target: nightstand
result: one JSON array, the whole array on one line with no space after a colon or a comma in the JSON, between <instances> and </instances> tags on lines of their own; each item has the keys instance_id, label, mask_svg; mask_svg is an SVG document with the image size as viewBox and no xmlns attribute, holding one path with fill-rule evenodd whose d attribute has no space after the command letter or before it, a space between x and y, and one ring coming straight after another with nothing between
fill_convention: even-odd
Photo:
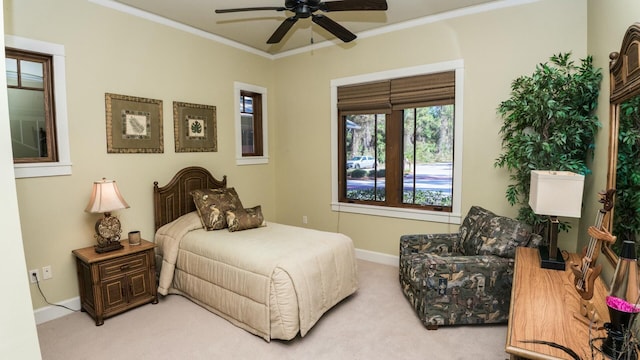
<instances>
[{"instance_id":1,"label":"nightstand","mask_svg":"<svg viewBox=\"0 0 640 360\"><path fill-rule=\"evenodd\" d=\"M123 249L100 254L96 253L93 246L74 250L73 253L76 257L77 273L82 311L87 312L95 321L97 326L104 324L104 319L141 305L149 303L158 303L155 275L155 265L154 244L142 239L140 245L129 245L128 240L122 240Z\"/></svg>"}]
</instances>

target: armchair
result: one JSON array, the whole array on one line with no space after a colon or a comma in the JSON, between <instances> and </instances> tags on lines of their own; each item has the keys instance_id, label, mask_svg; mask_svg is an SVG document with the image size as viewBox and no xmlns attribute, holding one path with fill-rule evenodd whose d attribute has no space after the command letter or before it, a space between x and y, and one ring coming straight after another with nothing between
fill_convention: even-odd
<instances>
[{"instance_id":1,"label":"armchair","mask_svg":"<svg viewBox=\"0 0 640 360\"><path fill-rule=\"evenodd\" d=\"M440 325L479 324L507 322L508 317L516 246L538 247L542 239L540 235L532 234L529 226L511 218L500 216L478 206L473 206L463 221L458 233L448 234L430 234L402 235L400 241L399 278L403 293L413 307L420 319L427 328L436 328Z\"/></svg>"}]
</instances>

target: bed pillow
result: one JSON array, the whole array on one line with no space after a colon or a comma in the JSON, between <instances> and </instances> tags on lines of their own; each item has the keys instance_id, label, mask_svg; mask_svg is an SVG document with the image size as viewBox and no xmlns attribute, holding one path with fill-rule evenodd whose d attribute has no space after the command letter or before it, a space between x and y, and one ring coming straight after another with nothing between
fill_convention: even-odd
<instances>
[{"instance_id":1,"label":"bed pillow","mask_svg":"<svg viewBox=\"0 0 640 360\"><path fill-rule=\"evenodd\" d=\"M226 211L226 219L228 224L228 228L230 232L245 230L265 226L267 226L263 216L260 205L259 205L252 208L231 210Z\"/></svg>"},{"instance_id":2,"label":"bed pillow","mask_svg":"<svg viewBox=\"0 0 640 360\"><path fill-rule=\"evenodd\" d=\"M207 230L218 230L227 227L226 215L226 211L233 211L243 208L238 195L234 188L221 188L219 189L207 189L195 190L191 192L196 208L204 228Z\"/></svg>"}]
</instances>

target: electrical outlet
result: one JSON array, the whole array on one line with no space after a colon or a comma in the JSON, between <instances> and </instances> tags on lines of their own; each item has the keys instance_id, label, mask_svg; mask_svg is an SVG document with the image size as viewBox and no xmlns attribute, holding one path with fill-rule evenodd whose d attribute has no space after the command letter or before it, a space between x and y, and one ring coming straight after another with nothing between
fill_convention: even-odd
<instances>
[{"instance_id":1,"label":"electrical outlet","mask_svg":"<svg viewBox=\"0 0 640 360\"><path fill-rule=\"evenodd\" d=\"M33 270L29 270L29 278L31 283L36 283L36 282L41 280L40 273L38 269L31 269Z\"/></svg>"},{"instance_id":2,"label":"electrical outlet","mask_svg":"<svg viewBox=\"0 0 640 360\"><path fill-rule=\"evenodd\" d=\"M53 277L51 265L49 265L42 268L43 281L44 280L50 279Z\"/></svg>"},{"instance_id":3,"label":"electrical outlet","mask_svg":"<svg viewBox=\"0 0 640 360\"><path fill-rule=\"evenodd\" d=\"M303 224L307 224L308 222L308 217L305 215L303 215L302 220Z\"/></svg>"}]
</instances>

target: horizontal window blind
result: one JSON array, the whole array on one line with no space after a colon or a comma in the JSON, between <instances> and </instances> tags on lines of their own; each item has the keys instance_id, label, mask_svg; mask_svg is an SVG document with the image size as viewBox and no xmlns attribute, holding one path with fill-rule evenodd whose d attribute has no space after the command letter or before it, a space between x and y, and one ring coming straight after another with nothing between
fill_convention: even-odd
<instances>
[{"instance_id":1,"label":"horizontal window blind","mask_svg":"<svg viewBox=\"0 0 640 360\"><path fill-rule=\"evenodd\" d=\"M338 87L338 99L337 106L342 115L347 115L366 112L371 113L381 113L390 114L392 110L450 104L454 104L455 94L455 71L421 75L361 84L342 86Z\"/></svg>"},{"instance_id":2,"label":"horizontal window blind","mask_svg":"<svg viewBox=\"0 0 640 360\"><path fill-rule=\"evenodd\" d=\"M413 108L437 105L453 104L455 97L455 72L451 71L449 72L439 73L401 78L391 80L390 101L393 105L393 109L400 109Z\"/></svg>"},{"instance_id":3,"label":"horizontal window blind","mask_svg":"<svg viewBox=\"0 0 640 360\"><path fill-rule=\"evenodd\" d=\"M387 114L391 114L390 91L390 80L363 84L343 86L338 87L338 98L337 107L343 115L347 115L366 112L370 113Z\"/></svg>"}]
</instances>

